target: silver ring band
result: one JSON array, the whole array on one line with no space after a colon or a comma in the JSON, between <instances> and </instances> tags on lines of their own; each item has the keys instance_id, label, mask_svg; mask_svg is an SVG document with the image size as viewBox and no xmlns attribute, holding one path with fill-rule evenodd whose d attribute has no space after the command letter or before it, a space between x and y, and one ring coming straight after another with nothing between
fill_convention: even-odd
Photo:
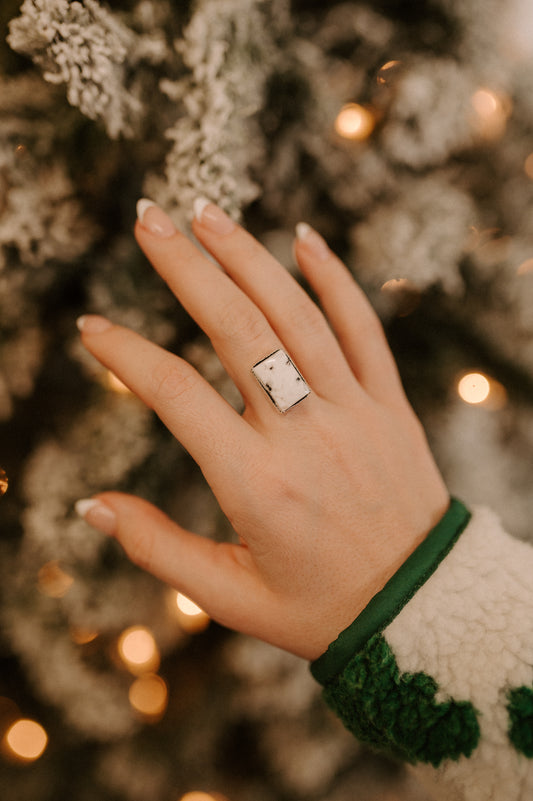
<instances>
[{"instance_id":1,"label":"silver ring band","mask_svg":"<svg viewBox=\"0 0 533 801\"><path fill-rule=\"evenodd\" d=\"M297 368L285 351L279 349L258 362L251 368L253 374L274 405L280 412L284 413L307 397L310 393L310 388Z\"/></svg>"}]
</instances>

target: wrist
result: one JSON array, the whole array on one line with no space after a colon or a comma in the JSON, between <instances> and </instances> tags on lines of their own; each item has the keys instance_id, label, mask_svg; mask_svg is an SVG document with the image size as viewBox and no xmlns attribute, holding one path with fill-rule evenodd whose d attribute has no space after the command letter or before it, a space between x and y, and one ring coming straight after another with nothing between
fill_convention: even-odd
<instances>
[{"instance_id":1,"label":"wrist","mask_svg":"<svg viewBox=\"0 0 533 801\"><path fill-rule=\"evenodd\" d=\"M344 628L335 640L331 643L326 651L312 663L311 670L316 679L322 683L343 668L345 663L372 635L381 631L392 621L418 590L436 570L440 563L450 551L470 520L470 513L460 501L452 498L445 513L418 546L413 550L385 584L370 600L351 624Z\"/></svg>"}]
</instances>

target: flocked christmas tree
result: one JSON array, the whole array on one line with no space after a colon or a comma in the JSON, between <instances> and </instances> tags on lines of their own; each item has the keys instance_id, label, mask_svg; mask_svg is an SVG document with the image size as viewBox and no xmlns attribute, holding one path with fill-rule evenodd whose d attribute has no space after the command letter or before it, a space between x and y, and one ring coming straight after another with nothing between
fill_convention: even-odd
<instances>
[{"instance_id":1,"label":"flocked christmas tree","mask_svg":"<svg viewBox=\"0 0 533 801\"><path fill-rule=\"evenodd\" d=\"M74 501L101 489L118 488L144 495L198 533L224 540L232 535L198 469L147 409L82 350L73 321L84 311L103 313L189 358L237 408L240 400L203 336L177 304L140 254L131 234L136 199L144 194L159 202L186 231L197 195L214 200L247 225L291 270L293 224L305 219L323 233L366 288L384 321L410 397L422 420L450 490L469 503L489 503L518 537L532 538L533 498L528 490L533 456L533 11L531 0L433 0L419 3L232 0L116 0L105 5L95 0L7 0L0 11L5 41L0 52L0 548L2 652L0 680L1 801L72 798L78 801L177 801L193 790L209 793L195 800L264 801L426 798L401 769L362 750L326 710L303 661L215 627L174 592L131 565L116 544L90 530L73 512Z\"/></svg>"}]
</instances>

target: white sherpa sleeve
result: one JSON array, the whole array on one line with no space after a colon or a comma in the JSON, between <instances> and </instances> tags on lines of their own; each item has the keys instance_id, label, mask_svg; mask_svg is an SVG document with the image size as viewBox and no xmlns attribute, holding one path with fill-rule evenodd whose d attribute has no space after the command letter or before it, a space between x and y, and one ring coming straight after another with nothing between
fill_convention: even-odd
<instances>
[{"instance_id":1,"label":"white sherpa sleeve","mask_svg":"<svg viewBox=\"0 0 533 801\"><path fill-rule=\"evenodd\" d=\"M444 518L349 628L345 631L311 667L314 676L324 685L324 698L358 739L408 762L437 797L452 801L529 801L533 798L533 547L507 535L493 512L479 507L471 513L455 499Z\"/></svg>"}]
</instances>

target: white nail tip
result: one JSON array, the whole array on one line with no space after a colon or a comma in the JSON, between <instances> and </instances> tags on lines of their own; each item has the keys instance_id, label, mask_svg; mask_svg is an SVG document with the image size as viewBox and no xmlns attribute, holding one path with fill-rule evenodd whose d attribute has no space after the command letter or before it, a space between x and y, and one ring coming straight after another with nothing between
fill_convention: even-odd
<instances>
[{"instance_id":1,"label":"white nail tip","mask_svg":"<svg viewBox=\"0 0 533 801\"><path fill-rule=\"evenodd\" d=\"M76 502L74 506L76 513L82 518L84 518L90 510L99 505L99 501L92 499L81 499Z\"/></svg>"},{"instance_id":2,"label":"white nail tip","mask_svg":"<svg viewBox=\"0 0 533 801\"><path fill-rule=\"evenodd\" d=\"M204 210L206 206L210 204L210 201L203 197L199 197L194 200L193 206L195 218L200 221Z\"/></svg>"},{"instance_id":3,"label":"white nail tip","mask_svg":"<svg viewBox=\"0 0 533 801\"><path fill-rule=\"evenodd\" d=\"M308 235L312 230L311 226L305 222L300 222L296 224L295 229L296 235L299 240L302 241L306 239Z\"/></svg>"},{"instance_id":4,"label":"white nail tip","mask_svg":"<svg viewBox=\"0 0 533 801\"><path fill-rule=\"evenodd\" d=\"M149 199L145 198L142 198L137 201L136 210L137 216L140 222L142 222L145 214L148 208L156 206L157 204Z\"/></svg>"}]
</instances>

